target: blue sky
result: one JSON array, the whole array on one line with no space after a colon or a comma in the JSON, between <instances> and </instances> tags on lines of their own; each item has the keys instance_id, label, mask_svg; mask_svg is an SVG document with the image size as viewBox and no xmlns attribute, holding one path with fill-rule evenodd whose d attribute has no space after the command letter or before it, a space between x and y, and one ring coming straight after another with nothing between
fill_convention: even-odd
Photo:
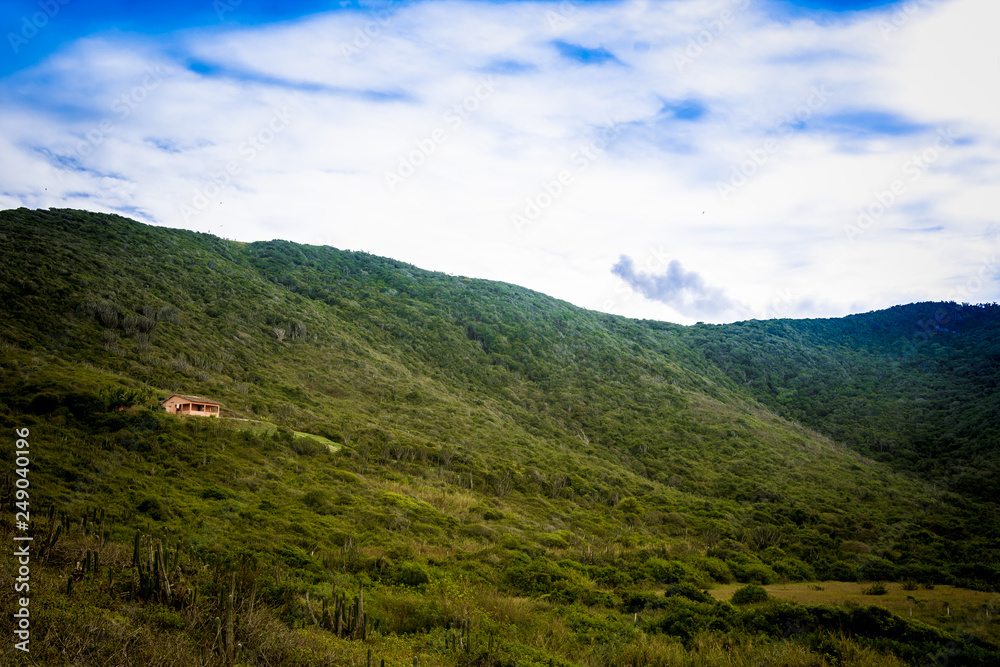
<instances>
[{"instance_id":1,"label":"blue sky","mask_svg":"<svg viewBox=\"0 0 1000 667\"><path fill-rule=\"evenodd\" d=\"M1000 122L994 113L1000 48L990 31L1000 17L1000 4L986 0L829 1L729 0L500 2L415 0L404 3L230 0L159 3L6 0L0 57L0 207L75 207L120 213L154 224L200 230L242 240L281 238L389 255L427 268L521 284L596 310L687 323L755 318L835 316L919 300L996 301L1000 292L1000 224L995 203L1000 177Z\"/></svg>"}]
</instances>

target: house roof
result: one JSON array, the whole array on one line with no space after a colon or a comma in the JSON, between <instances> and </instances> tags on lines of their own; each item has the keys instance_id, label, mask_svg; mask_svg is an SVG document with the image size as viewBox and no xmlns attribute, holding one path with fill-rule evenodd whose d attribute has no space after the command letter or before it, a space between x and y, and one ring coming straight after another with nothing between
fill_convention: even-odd
<instances>
[{"instance_id":1,"label":"house roof","mask_svg":"<svg viewBox=\"0 0 1000 667\"><path fill-rule=\"evenodd\" d=\"M220 402L207 398L189 395L177 394L173 394L159 402L163 404L171 398L176 397L186 400L193 403L198 403L216 405L222 406Z\"/></svg>"}]
</instances>

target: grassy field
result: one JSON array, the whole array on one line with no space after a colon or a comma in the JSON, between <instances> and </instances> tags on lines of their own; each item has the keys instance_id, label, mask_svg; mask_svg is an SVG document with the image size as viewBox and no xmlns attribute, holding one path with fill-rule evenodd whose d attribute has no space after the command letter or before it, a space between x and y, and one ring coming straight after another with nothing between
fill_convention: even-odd
<instances>
[{"instance_id":1,"label":"grassy field","mask_svg":"<svg viewBox=\"0 0 1000 667\"><path fill-rule=\"evenodd\" d=\"M219 423L227 427L242 430L258 431L266 435L272 435L278 428L276 424L270 422L240 418L223 418ZM320 435L297 431L292 431L293 435L298 438L306 438L317 442L325 446L332 452L336 452L340 447L340 445L325 437Z\"/></svg>"},{"instance_id":2,"label":"grassy field","mask_svg":"<svg viewBox=\"0 0 1000 667\"><path fill-rule=\"evenodd\" d=\"M804 604L837 604L850 603L879 606L906 618L916 619L958 635L970 634L994 642L1000 641L1000 624L997 619L1000 612L1000 595L942 585L929 589L922 586L914 590L905 590L902 583L885 583L887 594L871 595L863 592L872 586L867 583L825 581L818 583L789 583L768 585L764 587L772 597ZM728 600L741 583L712 589L708 591L716 600Z\"/></svg>"}]
</instances>

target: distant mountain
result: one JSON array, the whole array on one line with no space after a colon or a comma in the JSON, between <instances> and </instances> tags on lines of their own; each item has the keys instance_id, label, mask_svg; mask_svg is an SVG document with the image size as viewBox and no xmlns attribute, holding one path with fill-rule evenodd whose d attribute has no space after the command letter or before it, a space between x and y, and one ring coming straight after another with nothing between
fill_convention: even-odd
<instances>
[{"instance_id":1,"label":"distant mountain","mask_svg":"<svg viewBox=\"0 0 1000 667\"><path fill-rule=\"evenodd\" d=\"M51 550L52 583L44 596L65 595L65 579L82 554L126 544L104 565L134 584L129 595L181 611L176 629L192 647L212 645L223 571L238 568L246 621L258 592L268 614L287 623L325 627L317 600L363 585L381 630L407 637L406 651L420 651L424 637L475 618L479 628L510 634L502 656L491 651L467 664L588 664L588 641L609 644L608 664L621 664L647 638L665 636L672 597L648 597L668 585L833 580L908 581L992 590L1000 578L997 512L999 339L997 305L915 304L840 319L771 321L688 327L592 312L514 285L431 272L375 255L276 241L244 244L205 234L147 226L118 216L74 211L0 211L0 419L10 428L30 427L37 444L32 458L32 507L52 507L39 529L66 528ZM136 558L154 538L178 545L169 577L210 597L202 604L145 586ZM230 419L168 417L157 403L175 392L218 400ZM944 646L952 635L881 639L859 633L850 642L905 659L922 642ZM737 615L686 597L715 639L737 632ZM547 601L538 618L516 631L509 606L525 595ZM244 644L262 656L268 641L289 649L292 638L247 626ZM118 596L88 598L93 618L121 612ZM530 624L556 624L568 638L558 647L541 641ZM115 518L111 529L86 532L99 507ZM456 589L479 591L471 608L448 598ZM787 633L766 631L775 647L791 650ZM87 623L76 620L58 631L78 637ZM267 654L272 664L295 664L281 651ZM652 614L641 628L631 616L640 608ZM586 610L589 620L568 620L574 605ZM808 637L834 631L819 622Z\"/></svg>"}]
</instances>

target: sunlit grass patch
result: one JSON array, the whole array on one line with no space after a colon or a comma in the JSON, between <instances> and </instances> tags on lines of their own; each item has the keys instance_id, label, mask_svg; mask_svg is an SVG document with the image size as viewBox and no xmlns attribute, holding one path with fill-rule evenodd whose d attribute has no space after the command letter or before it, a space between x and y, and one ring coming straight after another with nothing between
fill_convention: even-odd
<instances>
[{"instance_id":1,"label":"sunlit grass patch","mask_svg":"<svg viewBox=\"0 0 1000 667\"><path fill-rule=\"evenodd\" d=\"M866 583L826 581L817 583L785 583L764 586L768 594L776 598L810 605L851 603L878 606L905 618L911 618L925 622L950 632L973 635L995 643L1000 641L1000 623L997 618L1000 611L1000 594L964 589L946 585L937 585L930 589L921 587L916 590L907 590L902 583L885 583L887 594L875 596L863 592L871 585ZM716 600L729 600L740 585L729 585L712 588L709 592Z\"/></svg>"}]
</instances>

